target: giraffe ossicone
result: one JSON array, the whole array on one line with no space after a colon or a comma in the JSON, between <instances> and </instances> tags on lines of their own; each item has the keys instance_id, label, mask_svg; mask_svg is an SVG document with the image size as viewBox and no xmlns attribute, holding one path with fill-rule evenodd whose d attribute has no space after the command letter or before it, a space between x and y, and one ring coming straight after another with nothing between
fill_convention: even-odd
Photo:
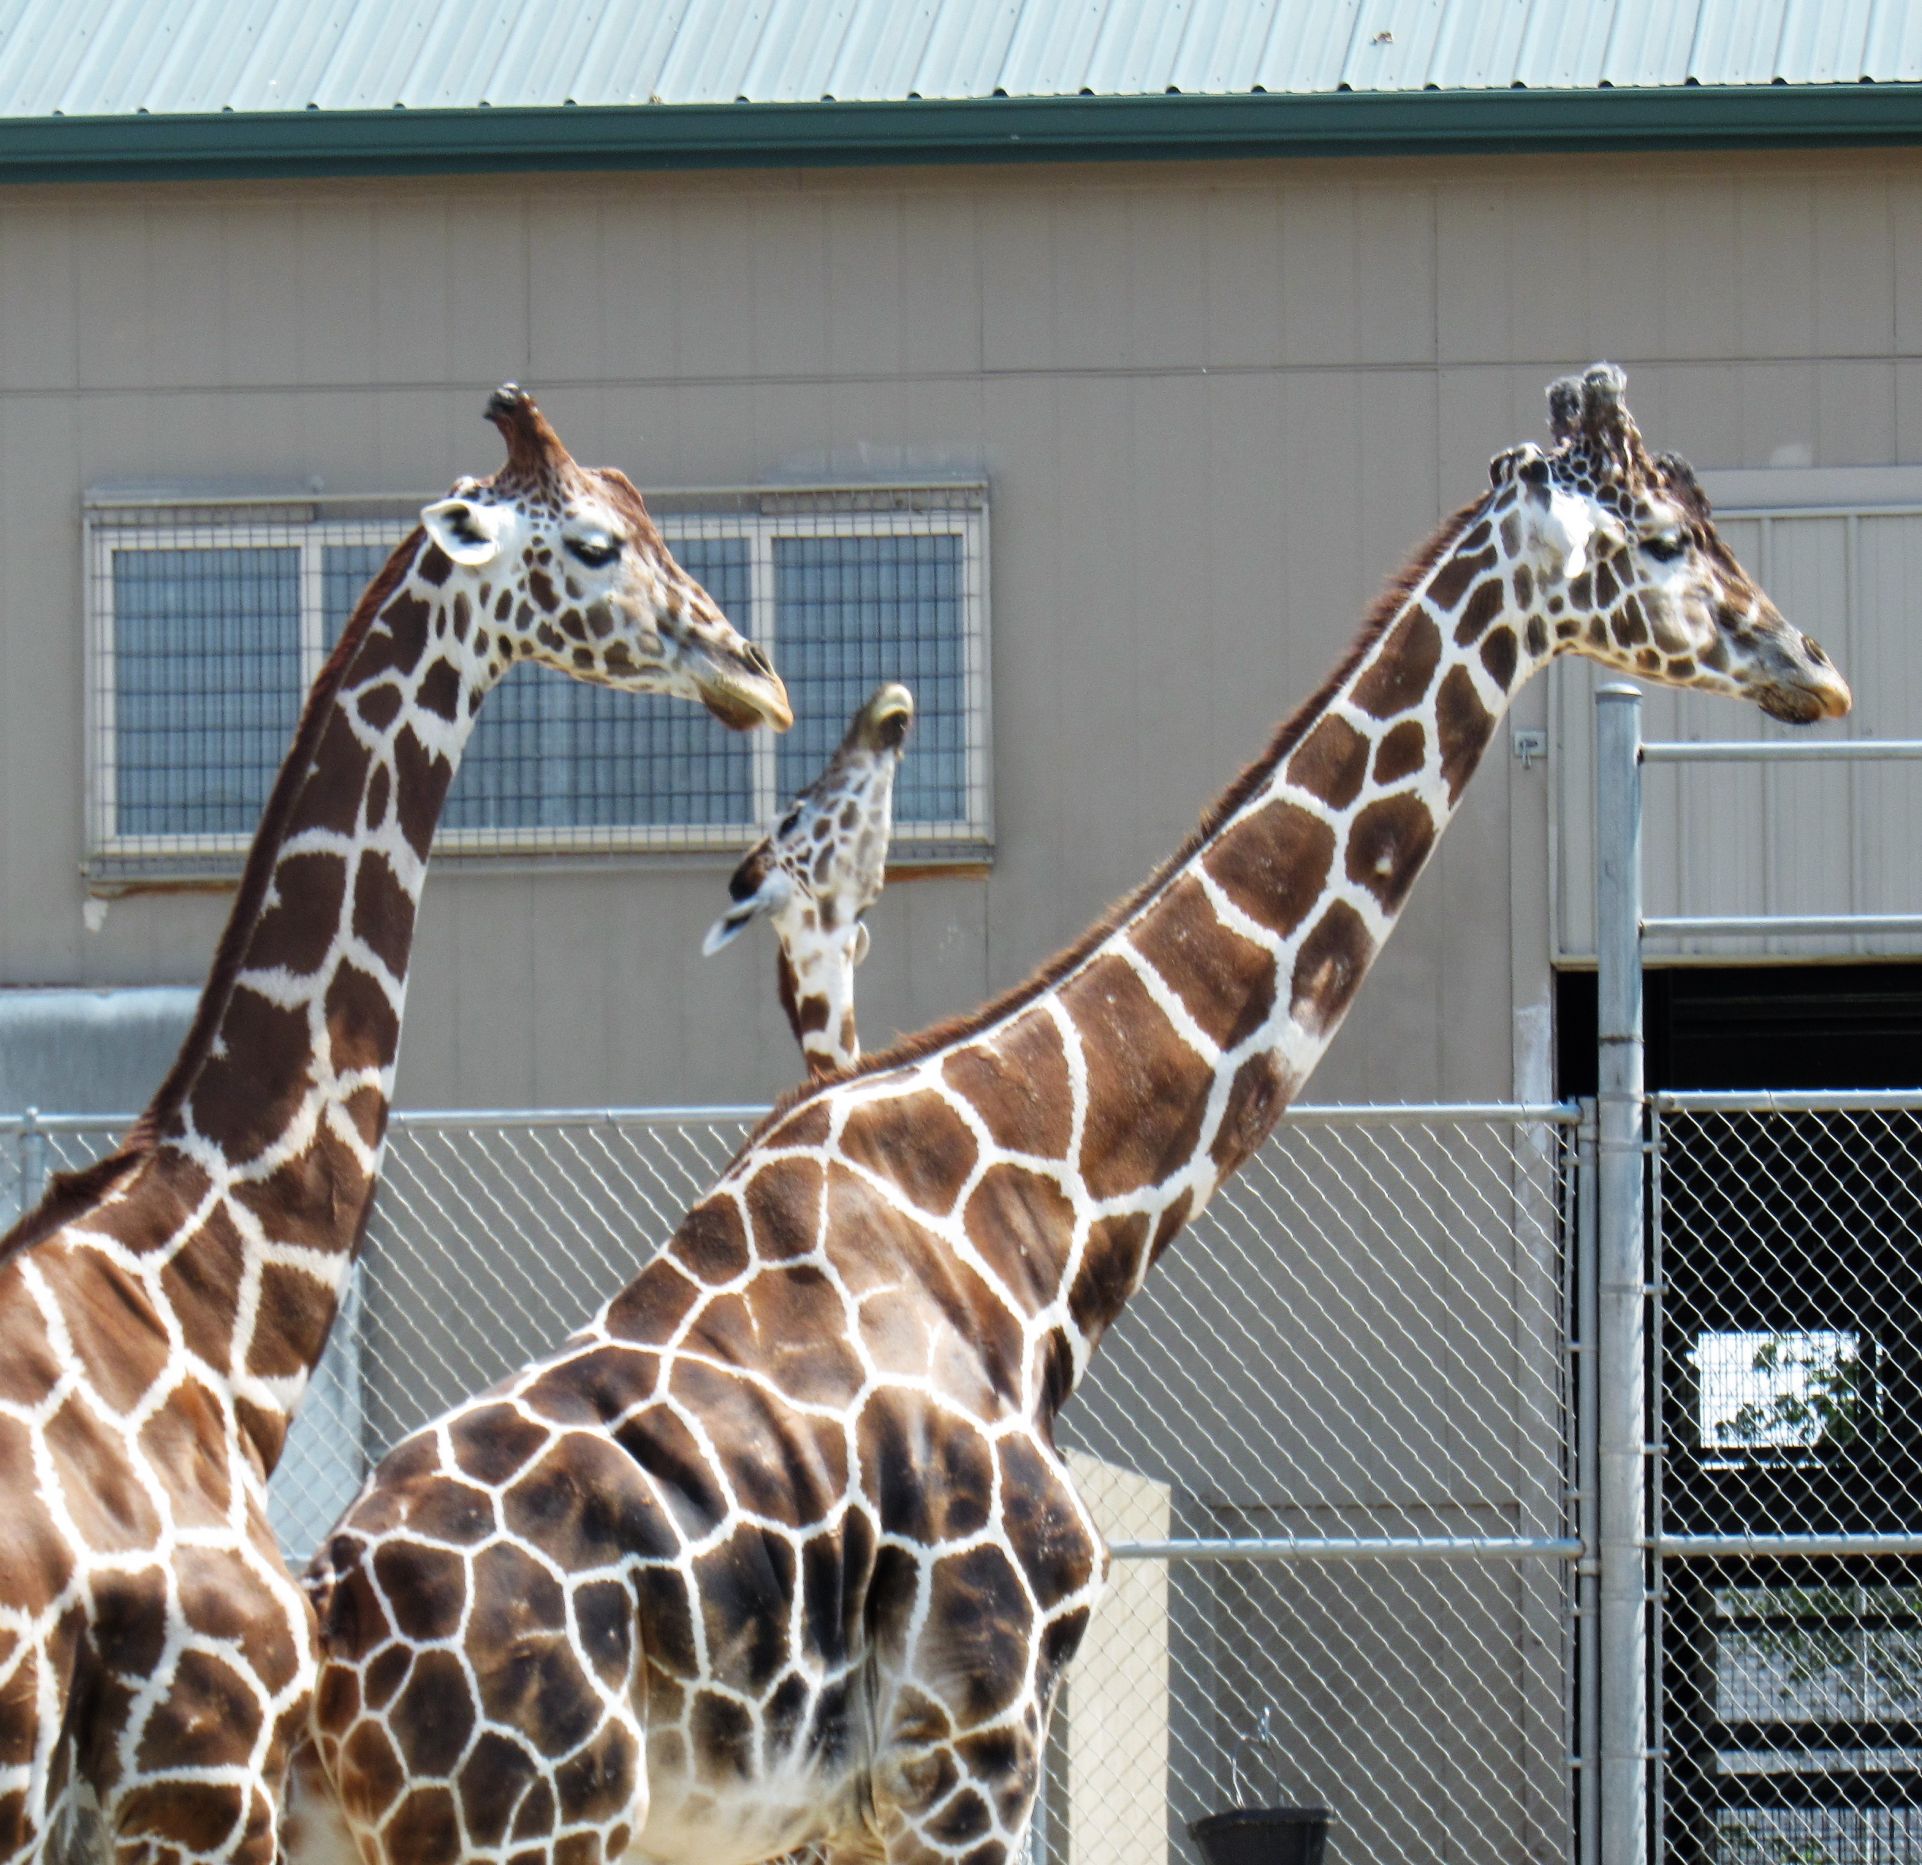
<instances>
[{"instance_id":1,"label":"giraffe ossicone","mask_svg":"<svg viewBox=\"0 0 1922 1865\"><path fill-rule=\"evenodd\" d=\"M281 1781L315 1674L312 1617L269 1529L265 1490L365 1226L382 1156L417 905L436 822L481 701L514 660L543 661L581 679L700 700L731 726L790 723L781 681L671 556L625 477L576 465L528 395L508 384L486 408L509 448L506 466L432 504L373 581L312 689L244 867L236 898L185 1044L149 1107L118 1151L66 1178L0 1242L0 1462L9 1501L0 1516L0 1859L103 1857L273 1865Z\"/></svg>"},{"instance_id":2,"label":"giraffe ossicone","mask_svg":"<svg viewBox=\"0 0 1922 1865\"><path fill-rule=\"evenodd\" d=\"M732 905L711 925L703 944L704 956L719 952L758 917L770 918L778 941L778 983L781 1002L813 1078L852 1068L860 1057L852 975L868 953L870 938L865 916L882 892L892 827L894 779L914 716L913 695L905 685L893 681L878 687L856 711L839 746L816 778L796 796L773 831L752 847L729 880Z\"/></svg>"},{"instance_id":3,"label":"giraffe ossicone","mask_svg":"<svg viewBox=\"0 0 1922 1865\"><path fill-rule=\"evenodd\" d=\"M1746 696L1781 718L1839 717L1848 686L1734 562L1686 465L1643 450L1614 370L1601 366L1552 391L1555 447L1500 456L1488 492L1449 519L1382 600L1330 679L1207 813L1191 842L1081 941L996 1003L799 1092L775 1110L656 1257L572 1339L396 1447L317 1557L310 1579L324 1647L309 1784L332 1783L332 1837L371 1865L503 1858L547 1865L744 1865L773 1858L1008 1865L1023 1845L1054 1695L1102 1585L1106 1552L1054 1444L1054 1422L1098 1344L1161 1250L1262 1140L1330 1042L1516 689L1561 651L1657 679Z\"/></svg>"}]
</instances>

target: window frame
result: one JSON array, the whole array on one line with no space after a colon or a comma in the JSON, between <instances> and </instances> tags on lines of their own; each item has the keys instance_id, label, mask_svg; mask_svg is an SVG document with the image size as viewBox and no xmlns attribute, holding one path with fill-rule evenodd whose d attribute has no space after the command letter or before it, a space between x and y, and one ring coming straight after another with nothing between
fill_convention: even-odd
<instances>
[{"instance_id":1,"label":"window frame","mask_svg":"<svg viewBox=\"0 0 1922 1865\"><path fill-rule=\"evenodd\" d=\"M254 832L127 832L120 827L114 557L124 550L292 549L298 552L300 690L303 700L328 652L324 553L331 546L397 542L416 522L426 497L139 488L91 490L83 501L85 807L83 872L91 885L237 876ZM954 536L961 552L960 659L963 696L963 813L944 822L896 824L895 867L985 865L994 845L988 485L983 479L761 487L693 487L647 494L650 512L673 550L696 539L744 538L747 548L748 614L731 618L781 665L775 547L783 540L827 537ZM749 736L750 813L736 823L441 826L434 841L436 854L487 862L560 856L604 858L736 857L787 804L777 789L776 737L760 730Z\"/></svg>"}]
</instances>

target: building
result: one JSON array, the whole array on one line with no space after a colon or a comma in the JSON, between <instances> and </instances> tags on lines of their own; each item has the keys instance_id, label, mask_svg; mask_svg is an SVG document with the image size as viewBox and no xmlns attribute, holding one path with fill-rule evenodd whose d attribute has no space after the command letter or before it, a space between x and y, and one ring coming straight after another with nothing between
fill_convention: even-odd
<instances>
[{"instance_id":1,"label":"building","mask_svg":"<svg viewBox=\"0 0 1922 1865\"><path fill-rule=\"evenodd\" d=\"M478 400L504 376L535 384L572 446L654 488L985 487L988 581L968 620L987 640L944 751L913 754L952 832L878 909L862 1004L870 1041L969 1005L1023 974L1154 863L1344 645L1368 598L1504 443L1540 434L1545 381L1601 354L1622 361L1651 437L1695 460L1723 501L1781 510L1764 566L1782 603L1819 624L1864 697L1852 730L1899 736L1913 717L1901 591L1911 520L1873 516L1922 489L1915 241L1922 190L1913 144L1922 29L1862 3L1745 19L1710 8L1417 7L1155 8L731 6L605 9L577 30L568 11L350 8L335 39L271 0L26 8L0 47L0 626L6 629L0 983L88 991L196 983L225 907L202 862L116 861L100 795L107 668L87 653L89 496L431 493L495 461ZM705 963L697 951L729 857L802 757L733 790L707 849L608 854L605 833L442 857L427 896L399 1094L411 1106L752 1102L790 1078L788 1041L753 945ZM1515 726L1550 729L1546 757L1491 759L1315 1092L1326 1099L1472 1097L1546 1090L1552 966L1586 954L1583 672L1558 670L1521 700ZM1899 904L1903 810L1843 778L1794 804L1715 795L1712 850L1674 803L1669 892L1735 909ZM0 1099L131 1104L154 1072L145 1051L90 1083L17 1066ZM236 723L262 785L303 666L283 639L272 709ZM1689 704L1691 728L1747 735L1762 721ZM347 588L378 547L330 557ZM972 795L956 805L962 739L974 759Z\"/></svg>"},{"instance_id":2,"label":"building","mask_svg":"<svg viewBox=\"0 0 1922 1865\"><path fill-rule=\"evenodd\" d=\"M498 458L480 402L503 377L530 383L579 457L619 464L650 492L678 546L833 730L862 682L902 674L922 689L924 724L905 769L903 850L861 981L870 1046L1012 984L1151 868L1343 649L1372 595L1508 443L1542 436L1544 384L1600 356L1621 362L1650 441L1696 463L1742 555L1856 682L1852 735L1922 736L1909 607L1922 521L1922 20L1866 0L1742 7L1517 0L1066 5L707 0L576 8L302 7L289 0L24 0L0 49L0 1106L125 1111L156 1081L212 948L257 791L180 783L183 769L266 784L312 658L407 509ZM549 682L497 696L423 905L398 1098L413 1109L760 1103L797 1073L764 943L699 957L733 857L820 742L745 747L693 715L662 724L670 758L640 761L635 722ZM1313 1092L1330 1101L1543 1100L1577 1081L1592 926L1587 666L1574 663L1524 693ZM1899 912L1912 907L1913 767L1809 776L1746 767L1650 782L1654 912ZM1689 953L1656 993L1671 1080L1712 1075L1731 1039L1836 1081L1901 1080L1922 991L1911 937L1810 934ZM1653 698L1655 731L1769 739L1776 728L1725 703ZM1261 1468L1206 1504L1218 1525L1271 1495ZM174 645L143 667L121 623Z\"/></svg>"}]
</instances>

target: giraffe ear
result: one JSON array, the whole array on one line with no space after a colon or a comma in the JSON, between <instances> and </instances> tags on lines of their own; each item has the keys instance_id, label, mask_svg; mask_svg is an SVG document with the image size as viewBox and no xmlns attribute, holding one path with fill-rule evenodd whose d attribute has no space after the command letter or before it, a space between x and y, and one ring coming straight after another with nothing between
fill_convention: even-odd
<instances>
[{"instance_id":1,"label":"giraffe ear","mask_svg":"<svg viewBox=\"0 0 1922 1865\"><path fill-rule=\"evenodd\" d=\"M1545 486L1547 471L1542 450L1531 441L1505 449L1491 458L1489 469L1491 488L1499 490L1515 481L1518 476L1528 485Z\"/></svg>"},{"instance_id":2,"label":"giraffe ear","mask_svg":"<svg viewBox=\"0 0 1922 1865\"><path fill-rule=\"evenodd\" d=\"M708 930L703 943L703 956L712 956L736 938L755 918L776 913L786 903L792 892L791 880L784 870L776 868L759 876L758 884L754 884L761 848L757 847L737 870L729 891L734 891L734 883L746 883L751 890L737 894L732 905Z\"/></svg>"},{"instance_id":3,"label":"giraffe ear","mask_svg":"<svg viewBox=\"0 0 1922 1865\"><path fill-rule=\"evenodd\" d=\"M852 947L851 964L857 967L863 963L869 952L871 941L869 930L865 922L857 922Z\"/></svg>"},{"instance_id":4,"label":"giraffe ear","mask_svg":"<svg viewBox=\"0 0 1922 1865\"><path fill-rule=\"evenodd\" d=\"M502 538L508 526L508 516L496 506L458 497L447 497L423 508L421 522L434 542L452 561L467 567L478 567L492 561L500 551Z\"/></svg>"},{"instance_id":5,"label":"giraffe ear","mask_svg":"<svg viewBox=\"0 0 1922 1865\"><path fill-rule=\"evenodd\" d=\"M762 905L757 899L752 899L731 908L713 923L704 937L702 949L703 956L713 956L736 938L759 914Z\"/></svg>"},{"instance_id":6,"label":"giraffe ear","mask_svg":"<svg viewBox=\"0 0 1922 1865\"><path fill-rule=\"evenodd\" d=\"M1589 566L1598 528L1592 508L1587 500L1557 488L1550 489L1539 505L1538 533L1546 572L1566 582L1580 576Z\"/></svg>"}]
</instances>

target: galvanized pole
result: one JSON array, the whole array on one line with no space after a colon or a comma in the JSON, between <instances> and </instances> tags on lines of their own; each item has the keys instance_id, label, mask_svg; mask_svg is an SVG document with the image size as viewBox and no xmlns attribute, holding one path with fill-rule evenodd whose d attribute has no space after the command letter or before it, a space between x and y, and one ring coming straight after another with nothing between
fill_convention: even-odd
<instances>
[{"instance_id":1,"label":"galvanized pole","mask_svg":"<svg viewBox=\"0 0 1922 1865\"><path fill-rule=\"evenodd\" d=\"M1647 1865L1647 1634L1645 1405L1644 1070L1641 937L1641 695L1635 687L1616 684L1599 689L1596 714L1597 803L1598 1113L1598 1190L1597 1438L1600 1671L1601 1865Z\"/></svg>"},{"instance_id":2,"label":"galvanized pole","mask_svg":"<svg viewBox=\"0 0 1922 1865\"><path fill-rule=\"evenodd\" d=\"M47 1178L47 1142L37 1107L28 1107L25 1112L20 1139L19 1208L22 1216L36 1207L44 1194Z\"/></svg>"},{"instance_id":3,"label":"galvanized pole","mask_svg":"<svg viewBox=\"0 0 1922 1865\"><path fill-rule=\"evenodd\" d=\"M1583 1101L1578 1141L1576 1188L1576 1300L1574 1317L1578 1351L1576 1383L1577 1429L1576 1445L1577 1525L1581 1548L1575 1593L1579 1691L1575 1715L1579 1845L1578 1865L1600 1865L1600 1634L1597 1494L1599 1381L1597 1377L1598 1265L1596 1110L1593 1101Z\"/></svg>"}]
</instances>

